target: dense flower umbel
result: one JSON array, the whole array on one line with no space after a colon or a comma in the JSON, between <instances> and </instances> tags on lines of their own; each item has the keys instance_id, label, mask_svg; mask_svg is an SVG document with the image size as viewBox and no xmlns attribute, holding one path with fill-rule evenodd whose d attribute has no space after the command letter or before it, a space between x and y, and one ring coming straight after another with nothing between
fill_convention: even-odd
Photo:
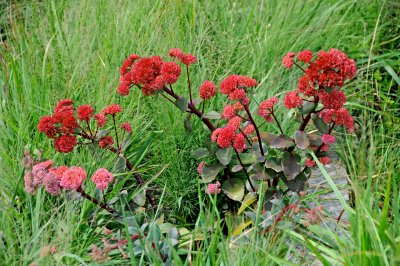
<instances>
[{"instance_id":1,"label":"dense flower umbel","mask_svg":"<svg viewBox=\"0 0 400 266\"><path fill-rule=\"evenodd\" d=\"M72 99L64 99L59 101L54 109L54 114L51 116L43 116L40 120L37 127L39 131L45 134L49 138L54 139L54 146L57 151L63 153L69 153L78 145L78 137L84 140L92 142L97 139L95 135L97 134L98 130L106 125L108 121L106 116L109 115L115 117L118 113L123 112L121 106L117 104L112 104L104 108L103 111L94 115L94 108L89 105L81 105L75 110ZM108 136L106 140L102 139L98 142L103 148L113 144L112 138ZM128 132L132 131L131 127L129 123L125 123L120 126L121 130ZM90 125L94 119L97 125L91 131ZM75 111L78 119L75 119Z\"/></svg>"},{"instance_id":2,"label":"dense flower umbel","mask_svg":"<svg viewBox=\"0 0 400 266\"><path fill-rule=\"evenodd\" d=\"M87 179L86 172L83 168L74 166L70 168L63 173L60 184L64 189L71 190L75 190L81 187L83 180Z\"/></svg>"},{"instance_id":3,"label":"dense flower umbel","mask_svg":"<svg viewBox=\"0 0 400 266\"><path fill-rule=\"evenodd\" d=\"M221 185L219 181L215 181L217 182L213 184L213 183L208 184L207 189L206 187L205 193L212 195L217 194L219 194L221 191L220 185L221 187Z\"/></svg>"},{"instance_id":4,"label":"dense flower umbel","mask_svg":"<svg viewBox=\"0 0 400 266\"><path fill-rule=\"evenodd\" d=\"M232 100L241 100L242 104L248 104L248 99L246 95L246 89L253 87L256 87L258 84L256 80L252 78L246 76L236 75L231 75L226 78L221 82L220 87L220 92L223 94L229 95L229 99Z\"/></svg>"},{"instance_id":5,"label":"dense flower umbel","mask_svg":"<svg viewBox=\"0 0 400 266\"><path fill-rule=\"evenodd\" d=\"M287 69L291 69L292 68L294 63L293 60L293 59L296 55L297 54L293 52L289 52L283 57L282 61L283 67L284 65Z\"/></svg>"},{"instance_id":6,"label":"dense flower umbel","mask_svg":"<svg viewBox=\"0 0 400 266\"><path fill-rule=\"evenodd\" d=\"M92 179L92 180L96 185L96 186L99 190L103 190L106 189L109 184L110 183L114 180L114 176L104 168L100 168L93 174Z\"/></svg>"},{"instance_id":7,"label":"dense flower umbel","mask_svg":"<svg viewBox=\"0 0 400 266\"><path fill-rule=\"evenodd\" d=\"M279 102L279 100L277 97L273 97L269 99L262 102L261 103L259 106L258 113L258 115L264 118L265 120L270 121L272 120L271 116L272 110L275 104Z\"/></svg>"},{"instance_id":8,"label":"dense flower umbel","mask_svg":"<svg viewBox=\"0 0 400 266\"><path fill-rule=\"evenodd\" d=\"M202 82L204 83L200 86L200 98L204 99L202 100L209 99L215 95L216 93L216 88L215 84L211 81L206 80L206 81Z\"/></svg>"}]
</instances>

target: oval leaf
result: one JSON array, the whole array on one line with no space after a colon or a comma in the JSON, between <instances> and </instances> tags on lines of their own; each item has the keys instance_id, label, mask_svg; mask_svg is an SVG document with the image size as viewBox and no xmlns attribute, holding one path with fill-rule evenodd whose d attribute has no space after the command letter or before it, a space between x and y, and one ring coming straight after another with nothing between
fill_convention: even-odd
<instances>
[{"instance_id":1,"label":"oval leaf","mask_svg":"<svg viewBox=\"0 0 400 266\"><path fill-rule=\"evenodd\" d=\"M238 211L238 215L240 214L249 206L254 202L257 200L257 193L253 192L249 192L245 197L242 202L242 204Z\"/></svg>"},{"instance_id":2,"label":"oval leaf","mask_svg":"<svg viewBox=\"0 0 400 266\"><path fill-rule=\"evenodd\" d=\"M314 126L322 133L328 133L329 129L328 125L326 124L324 120L315 114L313 114L311 115Z\"/></svg>"},{"instance_id":3,"label":"oval leaf","mask_svg":"<svg viewBox=\"0 0 400 266\"><path fill-rule=\"evenodd\" d=\"M298 175L292 180L283 179L283 180L290 190L298 193L305 190L305 186L307 179L306 175L303 173L301 173Z\"/></svg>"},{"instance_id":4,"label":"oval leaf","mask_svg":"<svg viewBox=\"0 0 400 266\"><path fill-rule=\"evenodd\" d=\"M232 167L231 171L234 172L238 172L242 170L244 168L240 165L236 165Z\"/></svg>"},{"instance_id":5,"label":"oval leaf","mask_svg":"<svg viewBox=\"0 0 400 266\"><path fill-rule=\"evenodd\" d=\"M193 151L192 152L192 156L196 159L200 159L205 157L209 155L210 154L208 150L205 148L199 148Z\"/></svg>"},{"instance_id":6,"label":"oval leaf","mask_svg":"<svg viewBox=\"0 0 400 266\"><path fill-rule=\"evenodd\" d=\"M126 162L125 158L121 156L119 156L116 161L114 165L114 172L117 173L121 173L125 172Z\"/></svg>"},{"instance_id":7,"label":"oval leaf","mask_svg":"<svg viewBox=\"0 0 400 266\"><path fill-rule=\"evenodd\" d=\"M244 195L244 184L242 180L237 178L233 178L226 180L222 185L222 189L225 194L230 198L233 200L237 201L241 201Z\"/></svg>"},{"instance_id":8,"label":"oval leaf","mask_svg":"<svg viewBox=\"0 0 400 266\"><path fill-rule=\"evenodd\" d=\"M293 146L294 144L293 140L288 136L286 135L280 135L278 136L273 138L270 145L271 148L287 148Z\"/></svg>"},{"instance_id":9,"label":"oval leaf","mask_svg":"<svg viewBox=\"0 0 400 266\"><path fill-rule=\"evenodd\" d=\"M266 168L274 170L276 172L282 172L283 170L282 166L281 161L276 158L270 158L265 162L265 166Z\"/></svg>"},{"instance_id":10,"label":"oval leaf","mask_svg":"<svg viewBox=\"0 0 400 266\"><path fill-rule=\"evenodd\" d=\"M181 96L175 101L175 105L183 112L186 112L188 103L188 99L182 96Z\"/></svg>"},{"instance_id":11,"label":"oval leaf","mask_svg":"<svg viewBox=\"0 0 400 266\"><path fill-rule=\"evenodd\" d=\"M100 130L96 135L96 140L98 140L103 137L107 135L109 132L109 130Z\"/></svg>"},{"instance_id":12,"label":"oval leaf","mask_svg":"<svg viewBox=\"0 0 400 266\"><path fill-rule=\"evenodd\" d=\"M300 114L303 114L304 115L309 113L315 110L317 106L318 105L313 102L305 101L301 107L299 108Z\"/></svg>"},{"instance_id":13,"label":"oval leaf","mask_svg":"<svg viewBox=\"0 0 400 266\"><path fill-rule=\"evenodd\" d=\"M224 169L226 167L222 165L217 164L219 165L212 165L208 166L208 165L203 166L201 174L201 176L204 182L208 183L213 181L218 174L220 170Z\"/></svg>"},{"instance_id":14,"label":"oval leaf","mask_svg":"<svg viewBox=\"0 0 400 266\"><path fill-rule=\"evenodd\" d=\"M211 111L207 112L207 113L203 115L203 117L209 119L213 119L218 120L216 119L221 119L221 114L215 111Z\"/></svg>"},{"instance_id":15,"label":"oval leaf","mask_svg":"<svg viewBox=\"0 0 400 266\"><path fill-rule=\"evenodd\" d=\"M297 145L300 149L307 149L310 144L310 140L307 135L304 131L296 131L294 137L294 139Z\"/></svg>"},{"instance_id":16,"label":"oval leaf","mask_svg":"<svg viewBox=\"0 0 400 266\"><path fill-rule=\"evenodd\" d=\"M295 154L292 154L288 152L285 152L281 161L283 170L287 180L293 180L301 171L301 167L299 163L301 159L299 155Z\"/></svg>"},{"instance_id":17,"label":"oval leaf","mask_svg":"<svg viewBox=\"0 0 400 266\"><path fill-rule=\"evenodd\" d=\"M233 152L233 149L231 148L227 148L225 149L218 149L216 153L216 155L218 159L222 165L228 165L231 160Z\"/></svg>"}]
</instances>

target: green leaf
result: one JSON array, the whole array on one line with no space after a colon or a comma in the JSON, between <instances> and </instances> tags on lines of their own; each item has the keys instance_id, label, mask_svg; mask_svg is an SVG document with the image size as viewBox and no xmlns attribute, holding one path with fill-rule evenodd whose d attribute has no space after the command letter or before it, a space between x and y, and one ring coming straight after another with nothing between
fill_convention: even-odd
<instances>
[{"instance_id":1,"label":"green leaf","mask_svg":"<svg viewBox=\"0 0 400 266\"><path fill-rule=\"evenodd\" d=\"M121 151L123 151L127 149L131 143L132 141L131 136L132 138L132 134L130 131L124 138L123 143L122 141Z\"/></svg>"},{"instance_id":2,"label":"green leaf","mask_svg":"<svg viewBox=\"0 0 400 266\"><path fill-rule=\"evenodd\" d=\"M265 166L266 168L274 170L276 172L282 172L283 170L281 162L281 160L279 160L276 158L271 158L267 160L266 159Z\"/></svg>"},{"instance_id":3,"label":"green leaf","mask_svg":"<svg viewBox=\"0 0 400 266\"><path fill-rule=\"evenodd\" d=\"M107 135L108 135L109 131L110 130L100 130L96 135L96 140L98 140L103 137Z\"/></svg>"},{"instance_id":4,"label":"green leaf","mask_svg":"<svg viewBox=\"0 0 400 266\"><path fill-rule=\"evenodd\" d=\"M293 180L289 180L285 178L282 179L291 191L299 193L299 192L304 191L307 178L305 174L303 173L299 173Z\"/></svg>"},{"instance_id":5,"label":"green leaf","mask_svg":"<svg viewBox=\"0 0 400 266\"><path fill-rule=\"evenodd\" d=\"M140 206L144 206L146 201L146 191L147 190L143 189L141 190L137 193L136 194L133 198L133 201Z\"/></svg>"},{"instance_id":6,"label":"green leaf","mask_svg":"<svg viewBox=\"0 0 400 266\"><path fill-rule=\"evenodd\" d=\"M184 122L184 128L186 133L191 133L192 131L191 116L191 114L188 114L185 119Z\"/></svg>"},{"instance_id":7,"label":"green leaf","mask_svg":"<svg viewBox=\"0 0 400 266\"><path fill-rule=\"evenodd\" d=\"M231 148L222 149L218 149L216 153L216 155L218 159L222 165L228 165L232 158L233 150L233 148L229 147Z\"/></svg>"},{"instance_id":8,"label":"green leaf","mask_svg":"<svg viewBox=\"0 0 400 266\"><path fill-rule=\"evenodd\" d=\"M204 182L208 183L213 181L220 171L225 168L225 166L218 164L216 165L212 165L208 166L208 165L203 166L201 174L201 176Z\"/></svg>"},{"instance_id":9,"label":"green leaf","mask_svg":"<svg viewBox=\"0 0 400 266\"><path fill-rule=\"evenodd\" d=\"M249 192L244 198L242 202L242 204L238 211L238 215L240 214L249 206L254 202L257 200L257 193L253 192Z\"/></svg>"},{"instance_id":10,"label":"green leaf","mask_svg":"<svg viewBox=\"0 0 400 266\"><path fill-rule=\"evenodd\" d=\"M318 105L313 102L311 102L305 101L301 107L299 108L300 114L303 114L304 115L309 113L315 110L317 106Z\"/></svg>"},{"instance_id":11,"label":"green leaf","mask_svg":"<svg viewBox=\"0 0 400 266\"><path fill-rule=\"evenodd\" d=\"M244 195L244 182L240 179L236 178L232 178L227 180L222 184L222 187L221 187L224 193L231 199L237 201L241 201Z\"/></svg>"},{"instance_id":12,"label":"green leaf","mask_svg":"<svg viewBox=\"0 0 400 266\"><path fill-rule=\"evenodd\" d=\"M218 120L216 119L221 119L221 114L215 111L211 111L207 112L207 113L203 115L203 117L209 119L213 119Z\"/></svg>"},{"instance_id":13,"label":"green leaf","mask_svg":"<svg viewBox=\"0 0 400 266\"><path fill-rule=\"evenodd\" d=\"M231 171L234 172L238 172L242 170L244 168L240 165L236 165L232 167Z\"/></svg>"},{"instance_id":14,"label":"green leaf","mask_svg":"<svg viewBox=\"0 0 400 266\"><path fill-rule=\"evenodd\" d=\"M188 103L188 99L182 96L181 96L175 101L175 105L183 112L186 112Z\"/></svg>"},{"instance_id":15,"label":"green leaf","mask_svg":"<svg viewBox=\"0 0 400 266\"><path fill-rule=\"evenodd\" d=\"M315 114L312 114L311 116L314 126L322 133L328 133L329 128L327 124L326 124L324 120Z\"/></svg>"},{"instance_id":16,"label":"green leaf","mask_svg":"<svg viewBox=\"0 0 400 266\"><path fill-rule=\"evenodd\" d=\"M252 145L252 150L254 154L255 155L258 162L264 162L265 160L265 156L267 152L268 148L266 145L262 143L262 147L263 149L264 155L261 154L261 150L258 142L254 142Z\"/></svg>"},{"instance_id":17,"label":"green leaf","mask_svg":"<svg viewBox=\"0 0 400 266\"><path fill-rule=\"evenodd\" d=\"M310 141L310 144L313 146L319 146L323 143L320 135L313 133L309 134L308 133L308 137Z\"/></svg>"},{"instance_id":18,"label":"green leaf","mask_svg":"<svg viewBox=\"0 0 400 266\"><path fill-rule=\"evenodd\" d=\"M301 171L301 167L299 164L299 163L301 159L299 155L295 153L294 154L288 153L290 152L285 152L282 159L282 165L284 173L288 181L289 180L293 180Z\"/></svg>"},{"instance_id":19,"label":"green leaf","mask_svg":"<svg viewBox=\"0 0 400 266\"><path fill-rule=\"evenodd\" d=\"M125 172L126 162L125 158L124 158L121 153L120 155L117 159L114 165L114 172L117 173L121 173Z\"/></svg>"},{"instance_id":20,"label":"green leaf","mask_svg":"<svg viewBox=\"0 0 400 266\"><path fill-rule=\"evenodd\" d=\"M209 149L203 148L199 148L193 151L192 152L192 156L196 159L200 159L206 157L210 154L208 150Z\"/></svg>"},{"instance_id":21,"label":"green leaf","mask_svg":"<svg viewBox=\"0 0 400 266\"><path fill-rule=\"evenodd\" d=\"M310 144L310 141L307 135L304 131L296 131L294 137L295 142L300 149L307 149Z\"/></svg>"},{"instance_id":22,"label":"green leaf","mask_svg":"<svg viewBox=\"0 0 400 266\"><path fill-rule=\"evenodd\" d=\"M270 145L271 148L287 148L295 145L293 141L289 136L285 135L281 135L274 137L271 142Z\"/></svg>"}]
</instances>

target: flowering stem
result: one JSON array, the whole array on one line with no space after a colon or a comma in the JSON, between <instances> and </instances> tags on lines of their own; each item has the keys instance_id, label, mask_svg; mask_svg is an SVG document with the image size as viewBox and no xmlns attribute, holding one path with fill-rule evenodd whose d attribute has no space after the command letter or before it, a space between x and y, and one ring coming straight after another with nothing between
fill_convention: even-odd
<instances>
[{"instance_id":1,"label":"flowering stem","mask_svg":"<svg viewBox=\"0 0 400 266\"><path fill-rule=\"evenodd\" d=\"M242 167L243 171L244 171L248 181L254 193L256 191L250 179L250 177L244 165L236 148L233 148L235 152L240 164Z\"/></svg>"},{"instance_id":2,"label":"flowering stem","mask_svg":"<svg viewBox=\"0 0 400 266\"><path fill-rule=\"evenodd\" d=\"M190 104L193 104L192 96L191 85L189 71L189 67L190 66L186 65L187 79L188 86L190 97Z\"/></svg>"},{"instance_id":3,"label":"flowering stem","mask_svg":"<svg viewBox=\"0 0 400 266\"><path fill-rule=\"evenodd\" d=\"M88 129L89 132L91 136L93 136L92 132L90 128L89 122L87 120L86 122Z\"/></svg>"},{"instance_id":4,"label":"flowering stem","mask_svg":"<svg viewBox=\"0 0 400 266\"><path fill-rule=\"evenodd\" d=\"M114 127L116 138L117 146L119 149L119 142L117 130L115 119L115 115L112 115L112 116Z\"/></svg>"},{"instance_id":5,"label":"flowering stem","mask_svg":"<svg viewBox=\"0 0 400 266\"><path fill-rule=\"evenodd\" d=\"M252 116L248 108L248 105L244 105L245 110L249 118L251 123L252 123L255 129L259 144L260 151L262 156L264 156L264 153L261 140L261 136L258 128L252 117Z\"/></svg>"},{"instance_id":6,"label":"flowering stem","mask_svg":"<svg viewBox=\"0 0 400 266\"><path fill-rule=\"evenodd\" d=\"M161 92L161 96L170 102L174 104L174 102L172 100L162 93Z\"/></svg>"},{"instance_id":7,"label":"flowering stem","mask_svg":"<svg viewBox=\"0 0 400 266\"><path fill-rule=\"evenodd\" d=\"M271 114L274 119L276 122L282 135L284 135L282 128L279 122L274 113L273 109L271 109Z\"/></svg>"},{"instance_id":8,"label":"flowering stem","mask_svg":"<svg viewBox=\"0 0 400 266\"><path fill-rule=\"evenodd\" d=\"M250 146L252 145L252 143L247 136L239 126L239 130L241 133L246 139Z\"/></svg>"},{"instance_id":9,"label":"flowering stem","mask_svg":"<svg viewBox=\"0 0 400 266\"><path fill-rule=\"evenodd\" d=\"M202 109L201 113L205 114L204 113L205 105L205 100L203 100L202 105Z\"/></svg>"},{"instance_id":10,"label":"flowering stem","mask_svg":"<svg viewBox=\"0 0 400 266\"><path fill-rule=\"evenodd\" d=\"M79 188L75 190L83 197L90 201L96 205L97 205L111 214L115 216L120 217L120 216L117 211L112 208L107 204L105 203L101 203L95 198L94 198L86 193L82 188L83 187L79 187Z\"/></svg>"},{"instance_id":11,"label":"flowering stem","mask_svg":"<svg viewBox=\"0 0 400 266\"><path fill-rule=\"evenodd\" d=\"M299 65L294 61L292 62L301 70L305 73L307 72Z\"/></svg>"},{"instance_id":12,"label":"flowering stem","mask_svg":"<svg viewBox=\"0 0 400 266\"><path fill-rule=\"evenodd\" d=\"M193 103L188 103L188 109L189 109L191 113L195 114L197 117L201 119L204 124L208 127L210 131L214 131L216 128L208 118L203 117L203 113L196 108ZM166 87L164 87L164 91L175 99L177 100L179 99L179 95L176 94L172 91Z\"/></svg>"}]
</instances>

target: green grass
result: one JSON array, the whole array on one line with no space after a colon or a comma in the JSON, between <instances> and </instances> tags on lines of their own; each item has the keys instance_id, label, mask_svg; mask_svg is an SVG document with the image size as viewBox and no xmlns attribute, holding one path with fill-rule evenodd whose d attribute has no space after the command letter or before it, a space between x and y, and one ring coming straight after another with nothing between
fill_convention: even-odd
<instances>
[{"instance_id":1,"label":"green grass","mask_svg":"<svg viewBox=\"0 0 400 266\"><path fill-rule=\"evenodd\" d=\"M194 89L206 78L218 82L227 75L234 73L252 76L260 82L255 97L256 102L276 94L281 95L295 87L295 80L299 73L286 71L280 64L282 56L290 50L339 48L357 61L360 70L357 80L348 87L349 104L359 126L354 136L342 136L343 141L339 151L347 165L356 197L355 204L356 215L353 219L348 242L331 243L328 247L339 245L342 249L331 251L346 265L361 265L367 260L375 265L398 263L399 209L398 186L400 180L398 119L399 109L398 86L399 64L398 29L399 7L396 1L277 1L142 1L23 1L16 4L12 1L1 1L0 26L5 29L2 36L0 85L6 89L1 94L0 135L0 261L12 265L16 264L27 265L34 261L40 261L40 248L53 243L67 255L57 263L79 264L79 260L90 261L88 253L91 243L99 243L98 234L90 227L90 204L76 204L42 194L33 197L26 195L23 189L23 170L20 164L25 144L43 150L45 157L54 159L58 163L83 165L90 173L100 166L112 167L114 158L101 153L96 158L82 148L67 155L56 154L50 142L35 129L40 117L50 113L56 101L62 98L73 98L78 104L89 103L99 109L110 103L120 103L125 109L123 119L133 123L135 143L133 159L147 180L167 164L166 170L152 183L165 190L163 205L170 221L201 230L214 224L216 210L204 210L199 202L197 163L190 155L190 151L202 145L207 136L199 122L190 136L185 134L183 128L184 115L161 98L144 98L137 90L123 98L116 94L120 64L129 53L138 53L142 55L165 54L174 46L196 55L200 61L191 69ZM225 238L221 228L217 227L212 237L198 246L192 246L193 264L287 265L281 261L289 259L291 248L286 246L286 240L293 237L290 233L276 232L272 237L250 239L248 243L231 249L229 238ZM279 114L284 120L284 129L294 126L283 109ZM224 102L223 98L215 98L211 104L213 109L220 109ZM184 79L175 88L184 94ZM45 258L40 263L52 264L52 260ZM350 250L359 255L349 256ZM369 255L373 251L379 255Z\"/></svg>"}]
</instances>

